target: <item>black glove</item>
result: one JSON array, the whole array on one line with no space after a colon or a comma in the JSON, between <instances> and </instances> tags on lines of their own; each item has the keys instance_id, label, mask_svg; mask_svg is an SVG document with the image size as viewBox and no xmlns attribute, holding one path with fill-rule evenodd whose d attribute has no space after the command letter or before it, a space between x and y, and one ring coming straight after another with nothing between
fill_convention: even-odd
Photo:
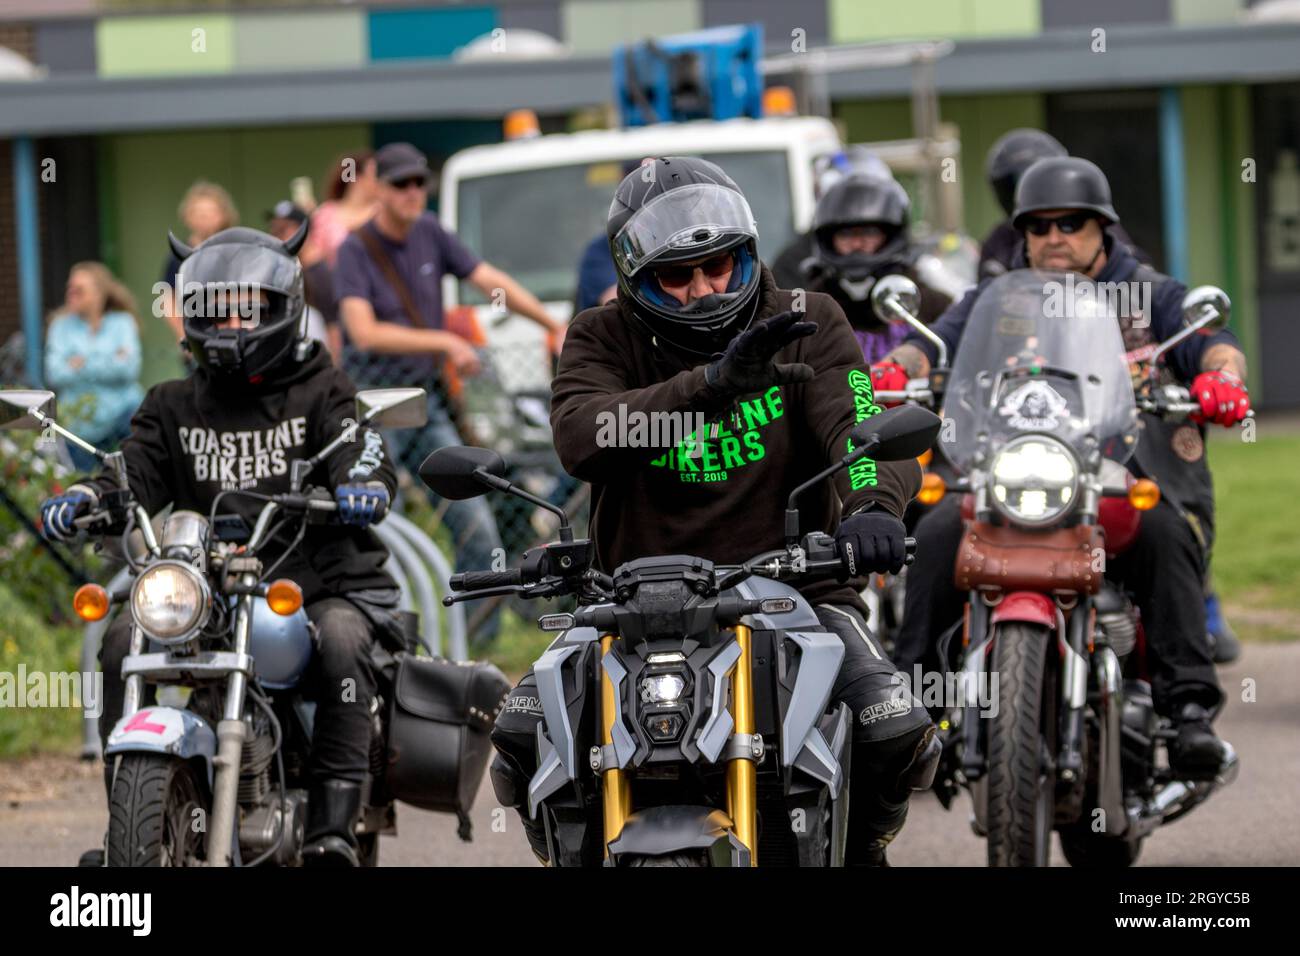
<instances>
[{"instance_id":1,"label":"black glove","mask_svg":"<svg viewBox=\"0 0 1300 956\"><path fill-rule=\"evenodd\" d=\"M870 573L898 573L905 563L906 553L905 543L906 531L903 521L886 511L873 509L847 516L842 519L835 535L836 544L852 577Z\"/></svg>"},{"instance_id":2,"label":"black glove","mask_svg":"<svg viewBox=\"0 0 1300 956\"><path fill-rule=\"evenodd\" d=\"M730 342L724 354L705 369L706 384L719 395L736 396L762 391L774 385L807 382L813 378L813 369L805 363L776 364L772 359L782 348L798 339L816 333L817 327L814 323L799 321L799 313L785 312L769 318L743 332Z\"/></svg>"}]
</instances>

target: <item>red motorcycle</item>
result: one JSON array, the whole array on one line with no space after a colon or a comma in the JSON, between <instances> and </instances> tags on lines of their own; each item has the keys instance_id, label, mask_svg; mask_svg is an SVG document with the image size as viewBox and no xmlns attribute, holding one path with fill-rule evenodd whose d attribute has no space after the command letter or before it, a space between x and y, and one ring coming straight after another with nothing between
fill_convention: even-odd
<instances>
[{"instance_id":1,"label":"red motorcycle","mask_svg":"<svg viewBox=\"0 0 1300 956\"><path fill-rule=\"evenodd\" d=\"M1066 276L1021 269L990 282L974 305L946 386L942 448L960 476L948 490L962 493L963 535L954 570L957 585L970 593L961 625L940 639L940 660L960 662L955 684L957 703L943 717L950 788L965 786L974 798L973 828L987 839L990 866L1046 866L1054 828L1071 865L1130 865L1153 829L1180 817L1236 777L1237 759L1232 750L1213 781L1177 779L1162 751L1175 733L1153 707L1141 617L1127 594L1104 578L1105 559L1127 550L1136 537L1141 512L1157 505L1161 493L1153 480L1136 478L1123 466L1138 444L1139 410L1168 419L1184 418L1200 407L1177 385L1134 389L1115 313L1085 300L1064 316L1047 298L1067 285ZM1150 364L1188 336L1226 325L1229 303L1222 290L1204 286L1186 294L1184 329L1155 349ZM880 294L884 309L912 324L909 283L903 278ZM933 400L933 383L921 381L877 400Z\"/></svg>"}]
</instances>

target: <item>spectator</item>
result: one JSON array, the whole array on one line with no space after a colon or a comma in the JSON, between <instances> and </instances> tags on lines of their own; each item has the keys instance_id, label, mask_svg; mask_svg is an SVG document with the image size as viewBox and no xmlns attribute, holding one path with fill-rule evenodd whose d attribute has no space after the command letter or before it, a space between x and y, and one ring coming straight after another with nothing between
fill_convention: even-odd
<instances>
[{"instance_id":1,"label":"spectator","mask_svg":"<svg viewBox=\"0 0 1300 956\"><path fill-rule=\"evenodd\" d=\"M333 270L329 262L322 259L303 269L309 337L324 343L337 364L341 356L342 335L338 325L337 303L334 297ZM308 214L291 200L286 199L276 203L274 207L266 212L267 232L282 241L286 241L297 233L304 222L308 221ZM311 234L309 229L308 242Z\"/></svg>"},{"instance_id":2,"label":"spectator","mask_svg":"<svg viewBox=\"0 0 1300 956\"><path fill-rule=\"evenodd\" d=\"M207 181L200 180L195 182L187 191L178 208L178 216L188 232L187 245L196 249L202 242L215 233L239 224L239 214L228 192L220 186ZM166 287L162 294L162 315L172 330L178 343L184 336L181 317L175 307L174 287L180 262L175 256L169 253L161 281Z\"/></svg>"},{"instance_id":3,"label":"spectator","mask_svg":"<svg viewBox=\"0 0 1300 956\"><path fill-rule=\"evenodd\" d=\"M442 365L448 361L456 375L475 375L480 369L478 355L466 340L446 327L441 291L445 274L468 280L494 300L502 295L505 306L544 326L558 341L563 325L550 319L539 301L504 272L480 260L426 210L427 190L432 175L424 155L408 143L389 144L376 153L376 172L379 182L379 208L374 218L347 238L339 248L334 285L345 334L345 366L357 383L384 385L420 385L429 390L429 419L426 428L394 434L390 444L399 463L413 472L432 450L464 441L453 418L455 410L448 397ZM489 569L501 541L489 506L483 498L449 502L443 519L455 538L457 568L463 571ZM476 637L485 645L495 637L498 620L494 613Z\"/></svg>"},{"instance_id":4,"label":"spectator","mask_svg":"<svg viewBox=\"0 0 1300 956\"><path fill-rule=\"evenodd\" d=\"M326 177L324 185L327 198L312 212L310 233L299 257L305 267L324 260L332 270L336 263L338 249L348 235L371 220L377 209L379 190L374 153L369 150L361 150L340 157Z\"/></svg>"},{"instance_id":5,"label":"spectator","mask_svg":"<svg viewBox=\"0 0 1300 956\"><path fill-rule=\"evenodd\" d=\"M130 419L144 396L138 381L142 357L134 298L101 262L80 262L71 268L66 287L64 308L53 316L48 330L45 354L45 379L57 392L65 424L78 436L104 450L112 450L130 433ZM66 444L75 469L88 472L97 464L94 456L70 442Z\"/></svg>"}]
</instances>

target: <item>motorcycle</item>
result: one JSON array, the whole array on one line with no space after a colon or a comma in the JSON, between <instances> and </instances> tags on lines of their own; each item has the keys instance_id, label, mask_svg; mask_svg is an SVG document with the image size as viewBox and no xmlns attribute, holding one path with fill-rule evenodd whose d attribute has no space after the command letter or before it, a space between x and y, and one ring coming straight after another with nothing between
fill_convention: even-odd
<instances>
[{"instance_id":1,"label":"motorcycle","mask_svg":"<svg viewBox=\"0 0 1300 956\"><path fill-rule=\"evenodd\" d=\"M103 460L119 487L102 495L97 510L74 521L76 528L110 546L120 530L120 553L131 568L130 580L111 594L97 584L84 585L74 596L74 610L83 621L103 620L116 604L133 619L130 649L121 669L126 684L123 714L106 740L105 760L111 762L110 817L103 854L89 866L299 865L307 815L307 768L315 707L297 688L313 656L314 642L300 587L289 578L270 579L280 561L265 567L260 551L283 532L293 537L284 555L300 545L308 524L329 521L338 508L328 491L303 486L312 471L362 426L405 428L423 425L426 409L423 389L394 388L358 392L356 424L310 459L290 462L291 491L285 495L223 490L206 516L186 509L169 514L159 534L128 486L124 454L101 452L58 424L51 391L0 390L0 429L45 429L79 445ZM409 781L411 767L426 769L437 734L425 734L420 745L396 755L391 747L392 703L405 660L430 661L399 652L396 657L376 641L374 657L381 692L372 703L371 761L355 831L362 865L377 866L380 834L396 834L395 799L426 805ZM220 503L238 495L262 502L252 530L238 513L220 514ZM477 769L465 771L478 784L486 763L487 742L484 728ZM406 647L415 647L413 614L404 618ZM157 705L146 705L146 685L154 685ZM499 676L498 700L509 685Z\"/></svg>"},{"instance_id":2,"label":"motorcycle","mask_svg":"<svg viewBox=\"0 0 1300 956\"><path fill-rule=\"evenodd\" d=\"M533 666L542 713L537 740L537 769L527 788L527 813L544 824L549 858L555 866L842 866L848 811L848 767L852 717L846 704L827 709L844 650L841 639L821 626L813 610L792 584L824 578L847 579L858 571L826 533L799 534L798 497L861 457L895 461L915 456L935 439L940 422L925 409L906 408L880 413L856 425L851 435L854 450L791 493L787 503L785 545L732 567L685 555L654 556L626 562L609 575L594 569L591 541L575 538L563 510L511 484L499 454L479 448L444 448L433 453L420 468L420 477L444 498L469 498L495 490L518 496L559 516L559 540L527 552L519 568L453 576L447 603L507 594L530 598L576 597L577 610L540 616L539 627L561 634Z\"/></svg>"},{"instance_id":3,"label":"motorcycle","mask_svg":"<svg viewBox=\"0 0 1300 956\"><path fill-rule=\"evenodd\" d=\"M1136 538L1141 515L1161 500L1155 481L1134 477L1123 465L1138 445L1140 411L1177 421L1200 409L1183 387L1157 384L1150 373L1135 393L1117 320L1108 309L1079 306L1085 314L1062 318L1045 301L1066 276L1021 269L993 280L974 304L946 390L944 452L961 477L929 499L936 503L947 490L961 493L964 534L954 570L957 585L970 593L962 623L939 638L939 661L959 664L958 701L950 702L940 726L947 739L936 790L950 795L960 785L972 793L974 831L987 839L989 866L1045 866L1049 862L1051 832L1056 830L1071 865L1131 866L1150 832L1185 815L1236 776L1239 763L1231 748L1213 780L1178 779L1163 752L1176 733L1153 706L1142 621L1130 597L1103 576L1106 557L1123 552ZM1218 330L1227 323L1229 303L1221 289L1200 286L1183 299L1184 327L1147 358L1153 371L1161 356L1193 334ZM914 291L905 281L881 292L882 307L912 324ZM894 398L931 404L935 390L916 381Z\"/></svg>"}]
</instances>

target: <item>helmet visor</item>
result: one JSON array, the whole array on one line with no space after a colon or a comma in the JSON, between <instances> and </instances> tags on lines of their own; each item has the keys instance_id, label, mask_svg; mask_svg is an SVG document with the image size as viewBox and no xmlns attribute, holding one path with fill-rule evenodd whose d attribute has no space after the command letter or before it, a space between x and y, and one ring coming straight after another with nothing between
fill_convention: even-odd
<instances>
[{"instance_id":1,"label":"helmet visor","mask_svg":"<svg viewBox=\"0 0 1300 956\"><path fill-rule=\"evenodd\" d=\"M758 231L752 212L745 198L735 190L713 184L696 184L669 190L650 201L627 221L612 240L612 252L620 272L630 278L651 262L657 260L685 260L706 256L714 250L743 238L758 239Z\"/></svg>"}]
</instances>

